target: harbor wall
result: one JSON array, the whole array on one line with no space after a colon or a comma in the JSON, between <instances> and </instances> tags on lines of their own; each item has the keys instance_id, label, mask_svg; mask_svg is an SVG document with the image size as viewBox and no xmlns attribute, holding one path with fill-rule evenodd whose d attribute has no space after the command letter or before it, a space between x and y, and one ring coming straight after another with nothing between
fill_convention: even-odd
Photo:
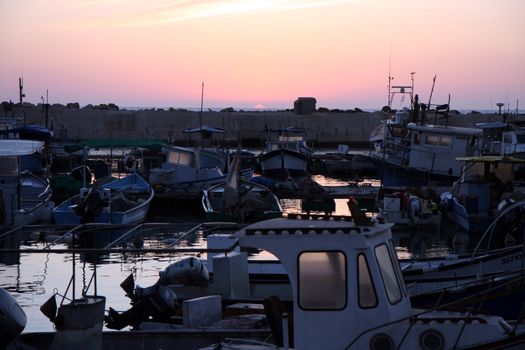
<instances>
[{"instance_id":1,"label":"harbor wall","mask_svg":"<svg viewBox=\"0 0 525 350\"><path fill-rule=\"evenodd\" d=\"M239 136L243 141L243 145L257 146L263 143L266 128L275 129L291 126L307 129L307 138L315 146L346 144L352 146L367 146L370 134L386 116L381 112L317 112L307 115L299 115L290 110L283 111L225 111L221 112L207 111L202 113L202 125L217 127L226 129L225 142L235 144ZM171 139L178 143L184 143L186 138L183 129L199 127L199 112L184 110L137 110L70 109L65 107L51 107L48 116L48 125L53 127L56 136L76 140L99 138L110 138ZM6 112L3 117L13 117L18 119L19 124L36 124L45 125L45 113L40 106L18 106L14 111ZM448 125L459 126L471 126L479 122L503 121L503 115L472 113L470 114L453 114L448 120ZM525 115L514 116L510 118L525 120ZM432 113L428 118L430 123L435 123ZM438 124L443 124L445 120L438 120Z\"/></svg>"}]
</instances>

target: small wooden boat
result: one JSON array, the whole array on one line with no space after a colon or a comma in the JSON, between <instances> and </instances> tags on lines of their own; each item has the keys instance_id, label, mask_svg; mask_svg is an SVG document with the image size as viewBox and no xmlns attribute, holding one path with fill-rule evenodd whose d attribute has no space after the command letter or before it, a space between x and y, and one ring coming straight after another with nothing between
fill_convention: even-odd
<instances>
[{"instance_id":1,"label":"small wooden boat","mask_svg":"<svg viewBox=\"0 0 525 350\"><path fill-rule=\"evenodd\" d=\"M135 173L128 176L97 187L96 186L89 189L83 188L80 194L73 197L65 201L53 210L54 221L58 224L76 224L92 222L102 223L125 224L132 224L140 222L144 220L148 212L149 206L154 194L152 187L141 177Z\"/></svg>"},{"instance_id":2,"label":"small wooden boat","mask_svg":"<svg viewBox=\"0 0 525 350\"><path fill-rule=\"evenodd\" d=\"M237 221L250 222L279 217L282 217L282 209L278 199L275 194L266 187L252 182L245 181L241 181L240 186L240 190L232 195L236 198L227 198L228 192L225 188L226 183L217 184L203 191L202 204L204 210L208 221Z\"/></svg>"}]
</instances>

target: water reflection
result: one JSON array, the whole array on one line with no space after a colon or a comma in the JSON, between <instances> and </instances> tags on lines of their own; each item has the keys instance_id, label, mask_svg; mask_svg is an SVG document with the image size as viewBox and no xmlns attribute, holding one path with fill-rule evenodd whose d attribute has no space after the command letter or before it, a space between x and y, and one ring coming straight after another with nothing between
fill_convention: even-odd
<instances>
[{"instance_id":1,"label":"water reflection","mask_svg":"<svg viewBox=\"0 0 525 350\"><path fill-rule=\"evenodd\" d=\"M25 253L0 253L0 286L8 290L19 302L29 317L25 332L44 331L53 331L52 325L38 308L52 295L55 288L63 294L73 273L73 255L51 253L43 254ZM140 286L149 286L157 281L159 272L181 257L190 254L174 253L147 253L124 252L105 254L75 254L75 271L78 294L87 285L96 263L98 293L107 297L107 305L119 311L129 309L129 300L119 286L122 281L131 274ZM402 229L393 231L393 239L400 258L429 257L444 256L451 252L464 253L469 251L475 242L471 242L468 235L456 233L445 225L441 230L431 231ZM172 218L182 224L171 227L160 227L150 231L145 230L141 235L142 243L145 248L167 248L176 243L181 247L205 247L206 241L204 233L200 230L191 235L182 236L198 222L184 222L184 213L181 217ZM9 237L0 241L1 248L43 249L47 243L39 242L38 235L23 232L18 239ZM79 238L78 245L86 247L103 247L116 240L122 232L98 230L96 234L90 234ZM298 199L282 199L281 203L286 213L302 213L306 203ZM335 215L350 215L346 199L335 199ZM348 181L315 176L314 180L324 185L347 185ZM115 243L115 247L133 248L133 241ZM58 244L53 248L67 248L69 244ZM206 255L192 254L205 259ZM261 257L268 256L263 253Z\"/></svg>"}]
</instances>

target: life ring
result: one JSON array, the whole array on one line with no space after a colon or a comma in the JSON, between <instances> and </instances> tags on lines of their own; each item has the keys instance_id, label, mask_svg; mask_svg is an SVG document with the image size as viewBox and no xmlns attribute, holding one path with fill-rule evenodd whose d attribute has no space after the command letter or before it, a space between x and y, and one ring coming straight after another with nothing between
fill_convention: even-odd
<instances>
[{"instance_id":1,"label":"life ring","mask_svg":"<svg viewBox=\"0 0 525 350\"><path fill-rule=\"evenodd\" d=\"M127 154L123 159L123 167L124 171L129 173L133 173L137 171L138 162L133 155L129 154Z\"/></svg>"}]
</instances>

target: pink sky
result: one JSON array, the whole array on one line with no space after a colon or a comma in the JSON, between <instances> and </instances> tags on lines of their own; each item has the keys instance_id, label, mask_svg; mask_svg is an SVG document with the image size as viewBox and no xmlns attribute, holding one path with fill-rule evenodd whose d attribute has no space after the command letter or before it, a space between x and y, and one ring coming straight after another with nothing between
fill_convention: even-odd
<instances>
[{"instance_id":1,"label":"pink sky","mask_svg":"<svg viewBox=\"0 0 525 350\"><path fill-rule=\"evenodd\" d=\"M121 106L153 106L196 107L200 105L201 81L205 82L204 107L255 107L290 108L297 96L315 96L318 105L333 108L380 108L386 104L389 63L397 84L410 83L410 72L415 72L415 86L423 101L428 101L433 76L437 75L433 102L445 103L450 93L452 109L495 109L496 102L508 103L513 111L519 98L521 109L525 108L525 0L259 0L251 1L229 0L157 0L14 0L0 2L0 101L9 100L18 101L18 77L24 77L26 101L38 103L48 88L51 103L78 102L82 105L113 102Z\"/></svg>"}]
</instances>

